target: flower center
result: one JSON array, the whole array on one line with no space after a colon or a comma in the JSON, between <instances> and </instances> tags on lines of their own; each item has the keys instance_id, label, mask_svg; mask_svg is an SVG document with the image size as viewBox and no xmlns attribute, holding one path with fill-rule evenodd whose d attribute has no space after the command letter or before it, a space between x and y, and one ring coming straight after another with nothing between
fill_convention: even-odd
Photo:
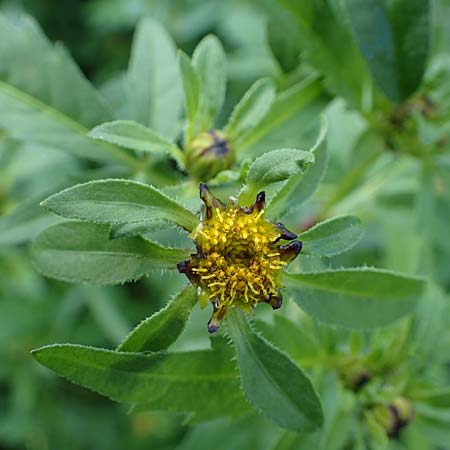
<instances>
[{"instance_id":1,"label":"flower center","mask_svg":"<svg viewBox=\"0 0 450 450\"><path fill-rule=\"evenodd\" d=\"M288 245L277 245L280 239L296 239L296 235L286 230L282 225L268 222L264 217L264 193L259 193L254 205L250 208L239 207L235 201L226 206L212 196L205 186L201 184L201 194L206 206L205 218L191 235L197 247L197 253L189 260L178 265L180 272L185 273L191 281L202 288L201 304L203 308L208 302L213 302L214 312L208 327L210 332L216 331L227 310L231 307L239 306L251 313L258 302L270 303L274 309L281 307L281 296L279 290L282 286L279 275L280 270L294 257L298 254L301 248L301 243L295 240Z\"/></svg>"}]
</instances>

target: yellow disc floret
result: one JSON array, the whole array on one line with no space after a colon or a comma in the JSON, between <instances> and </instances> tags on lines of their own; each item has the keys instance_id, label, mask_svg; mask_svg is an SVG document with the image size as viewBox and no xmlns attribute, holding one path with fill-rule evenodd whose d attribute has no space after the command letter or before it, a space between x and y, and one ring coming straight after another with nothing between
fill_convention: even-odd
<instances>
[{"instance_id":1,"label":"yellow disc floret","mask_svg":"<svg viewBox=\"0 0 450 450\"><path fill-rule=\"evenodd\" d=\"M179 270L187 275L190 280L202 288L202 307L211 301L215 309L208 326L210 332L216 331L227 310L232 307L238 306L250 312L258 302L266 302L278 309L281 305L281 296L279 290L282 286L279 275L281 269L298 254L301 248L301 243L295 240L288 245L277 245L281 239L296 239L296 235L287 231L282 225L268 222L264 217L264 192L259 193L253 206L249 208L239 207L236 201L231 201L227 207L210 193L203 183L200 187L201 197L205 204L205 217L191 236L197 246L197 253L189 260L178 265Z\"/></svg>"}]
</instances>

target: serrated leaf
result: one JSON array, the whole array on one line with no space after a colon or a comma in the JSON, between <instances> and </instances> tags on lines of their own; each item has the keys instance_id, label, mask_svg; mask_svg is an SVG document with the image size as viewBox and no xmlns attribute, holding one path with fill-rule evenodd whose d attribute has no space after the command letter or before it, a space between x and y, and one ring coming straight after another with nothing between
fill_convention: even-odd
<instances>
[{"instance_id":1,"label":"serrated leaf","mask_svg":"<svg viewBox=\"0 0 450 450\"><path fill-rule=\"evenodd\" d=\"M32 351L35 359L58 374L75 383L120 402L142 404L151 410L162 410L195 414L196 420L206 420L225 415L238 415L247 411L248 407L240 391L237 371L231 359L230 349L223 345L215 345L213 349L178 353L168 353L164 352L147 355L136 353L117 352L89 347L65 344L45 347Z\"/></svg>"},{"instance_id":2,"label":"serrated leaf","mask_svg":"<svg viewBox=\"0 0 450 450\"><path fill-rule=\"evenodd\" d=\"M255 159L248 169L246 180L246 184L240 194L240 203L247 204L253 200L257 192L263 188L271 184L286 180L296 174L303 173L308 165L314 163L314 157L313 153L296 149L280 149L265 153L261 156Z\"/></svg>"},{"instance_id":3,"label":"serrated leaf","mask_svg":"<svg viewBox=\"0 0 450 450\"><path fill-rule=\"evenodd\" d=\"M166 248L140 237L122 238L109 240L109 225L73 221L60 223L46 229L37 236L31 245L31 255L33 263L46 276L60 280L77 283L102 284L115 284L137 279L152 270L175 269L177 263L188 258L189 252L185 250Z\"/></svg>"},{"instance_id":4,"label":"serrated leaf","mask_svg":"<svg viewBox=\"0 0 450 450\"><path fill-rule=\"evenodd\" d=\"M166 220L178 224L191 232L200 222L196 216L154 187L139 182L117 179L109 179L89 182L72 187L55 194L46 199L41 205L46 208L64 217L81 220L87 220L102 223L125 223L148 222Z\"/></svg>"},{"instance_id":5,"label":"serrated leaf","mask_svg":"<svg viewBox=\"0 0 450 450\"><path fill-rule=\"evenodd\" d=\"M234 311L227 321L229 330L236 347L239 369L244 393L254 406L268 418L280 426L293 431L311 431L320 427L323 422L323 414L319 399L309 379L304 373L290 358L252 330L242 312Z\"/></svg>"},{"instance_id":6,"label":"serrated leaf","mask_svg":"<svg viewBox=\"0 0 450 450\"><path fill-rule=\"evenodd\" d=\"M349 17L356 41L377 83L388 97L397 102L402 101L411 95L419 86L425 71L430 42L430 2L426 0L394 0L386 4L377 0L346 0Z\"/></svg>"},{"instance_id":7,"label":"serrated leaf","mask_svg":"<svg viewBox=\"0 0 450 450\"><path fill-rule=\"evenodd\" d=\"M364 230L360 221L357 217L351 216L342 216L328 219L317 224L309 230L299 234L299 240L303 242L302 254L308 254L323 257L329 257L337 255L350 249L360 241L364 234Z\"/></svg>"},{"instance_id":8,"label":"serrated leaf","mask_svg":"<svg viewBox=\"0 0 450 450\"><path fill-rule=\"evenodd\" d=\"M206 131L213 127L214 121L224 102L226 86L226 59L224 50L219 40L214 35L209 35L202 39L195 49L192 58L192 64L195 69L200 81L200 98L199 113L197 119L197 132Z\"/></svg>"},{"instance_id":9,"label":"serrated leaf","mask_svg":"<svg viewBox=\"0 0 450 450\"><path fill-rule=\"evenodd\" d=\"M135 150L146 152L157 155L170 155L177 148L175 144L164 138L152 130L136 122L123 120L108 122L102 124L92 129L88 134L92 138L103 141L123 147Z\"/></svg>"},{"instance_id":10,"label":"serrated leaf","mask_svg":"<svg viewBox=\"0 0 450 450\"><path fill-rule=\"evenodd\" d=\"M118 347L116 351L127 352L139 352L152 351L154 352L166 349L175 342L184 329L193 308L197 301L197 289L191 285L188 285L165 306L164 308L143 321L134 329Z\"/></svg>"},{"instance_id":11,"label":"serrated leaf","mask_svg":"<svg viewBox=\"0 0 450 450\"><path fill-rule=\"evenodd\" d=\"M227 137L238 146L240 141L244 138L247 133L257 126L266 115L270 109L275 98L275 87L270 79L265 78L257 81L252 85L235 107L230 117L229 121L224 130Z\"/></svg>"},{"instance_id":12,"label":"serrated leaf","mask_svg":"<svg viewBox=\"0 0 450 450\"><path fill-rule=\"evenodd\" d=\"M274 196L266 208L267 217L280 219L294 207L297 207L306 201L312 196L322 180L326 171L328 164L328 155L326 139L328 126L326 120L322 117L321 127L316 142L310 151L314 157L314 163L307 166L306 171L290 177L280 190Z\"/></svg>"},{"instance_id":13,"label":"serrated leaf","mask_svg":"<svg viewBox=\"0 0 450 450\"><path fill-rule=\"evenodd\" d=\"M182 102L182 93L181 84L176 57L176 49L172 39L165 29L159 23L148 17L141 20L138 24L132 46L130 61L128 69L128 93L133 119L147 127L151 128L161 135L169 139L173 138L178 133L178 120Z\"/></svg>"},{"instance_id":14,"label":"serrated leaf","mask_svg":"<svg viewBox=\"0 0 450 450\"><path fill-rule=\"evenodd\" d=\"M333 325L337 325L357 329L367 329L387 325L401 318L414 313L417 303L425 284L423 279L381 269L367 268L348 268L320 272L300 273L283 273L283 280L293 294L293 298L297 304L309 314L318 320Z\"/></svg>"}]
</instances>

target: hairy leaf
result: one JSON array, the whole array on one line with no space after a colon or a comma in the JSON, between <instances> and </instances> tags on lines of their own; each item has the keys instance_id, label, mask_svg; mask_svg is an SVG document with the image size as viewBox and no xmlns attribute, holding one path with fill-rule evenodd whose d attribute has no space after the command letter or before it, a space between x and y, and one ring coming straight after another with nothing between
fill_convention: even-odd
<instances>
[{"instance_id":1,"label":"hairy leaf","mask_svg":"<svg viewBox=\"0 0 450 450\"><path fill-rule=\"evenodd\" d=\"M157 244L139 237L109 239L109 225L84 222L63 222L50 227L38 235L32 243L31 256L34 264L44 275L64 281L79 283L102 284L115 284L140 278L151 270L174 269L179 261L185 260L190 253L185 250L165 248Z\"/></svg>"},{"instance_id":2,"label":"hairy leaf","mask_svg":"<svg viewBox=\"0 0 450 450\"><path fill-rule=\"evenodd\" d=\"M351 216L343 216L331 218L317 224L309 230L304 232L299 235L299 240L303 242L302 254L309 254L321 257L327 257L337 255L348 250L358 243L363 236L364 231L360 221L357 217Z\"/></svg>"},{"instance_id":3,"label":"hairy leaf","mask_svg":"<svg viewBox=\"0 0 450 450\"><path fill-rule=\"evenodd\" d=\"M347 268L320 272L300 273L285 273L283 277L287 287L291 290L298 305L313 317L328 324L337 325L358 329L367 329L387 325L403 317L414 313L419 298L424 287L424 279L405 275L385 270L369 268Z\"/></svg>"},{"instance_id":4,"label":"hairy leaf","mask_svg":"<svg viewBox=\"0 0 450 450\"><path fill-rule=\"evenodd\" d=\"M116 351L127 352L137 352L152 351L154 352L168 348L171 344L175 342L184 329L185 325L189 318L193 307L197 301L197 289L191 285L188 285L161 310L151 316L140 323L126 338L118 347Z\"/></svg>"},{"instance_id":5,"label":"hairy leaf","mask_svg":"<svg viewBox=\"0 0 450 450\"><path fill-rule=\"evenodd\" d=\"M120 402L139 404L144 404L148 409L190 413L194 413L196 419L208 420L224 415L239 415L247 411L248 407L240 391L237 371L231 357L230 350L224 344L214 346L212 350L205 350L177 353L168 353L164 352L147 355L112 351L76 345L65 344L45 347L32 351L35 359L58 374L73 382Z\"/></svg>"},{"instance_id":6,"label":"hairy leaf","mask_svg":"<svg viewBox=\"0 0 450 450\"><path fill-rule=\"evenodd\" d=\"M311 431L320 427L323 421L321 405L317 395L309 379L304 373L289 357L252 330L242 312L234 311L227 322L236 348L240 373L244 392L253 405L268 418L283 428L295 431Z\"/></svg>"},{"instance_id":7,"label":"hairy leaf","mask_svg":"<svg viewBox=\"0 0 450 450\"><path fill-rule=\"evenodd\" d=\"M198 225L198 218L190 212L154 187L133 181L115 179L88 182L69 188L51 196L42 203L44 207L62 216L73 219L87 220L102 223L129 223L167 220L175 223L190 231Z\"/></svg>"}]
</instances>

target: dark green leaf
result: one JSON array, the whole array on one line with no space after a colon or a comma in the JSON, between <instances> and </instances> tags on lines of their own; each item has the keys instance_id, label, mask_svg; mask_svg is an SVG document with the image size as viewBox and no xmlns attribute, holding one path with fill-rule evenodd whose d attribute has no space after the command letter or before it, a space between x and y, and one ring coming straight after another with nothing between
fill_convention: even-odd
<instances>
[{"instance_id":1,"label":"dark green leaf","mask_svg":"<svg viewBox=\"0 0 450 450\"><path fill-rule=\"evenodd\" d=\"M152 186L132 181L115 179L88 182L69 188L51 196L42 203L44 207L62 216L73 219L87 220L102 223L129 223L167 220L175 223L190 231L198 225L198 218L183 207Z\"/></svg>"},{"instance_id":2,"label":"dark green leaf","mask_svg":"<svg viewBox=\"0 0 450 450\"><path fill-rule=\"evenodd\" d=\"M360 221L357 217L351 216L342 216L328 219L317 224L307 231L300 234L299 237L303 244L302 253L314 255L321 257L328 257L337 255L348 250L358 243L363 236L364 231Z\"/></svg>"},{"instance_id":3,"label":"dark green leaf","mask_svg":"<svg viewBox=\"0 0 450 450\"><path fill-rule=\"evenodd\" d=\"M44 347L33 352L35 359L58 374L75 383L88 388L119 402L145 404L148 409L190 413L194 413L197 420L207 420L224 415L238 415L247 411L248 407L240 391L237 371L231 359L231 350L225 345L215 345L213 350L206 350L177 353L158 353L147 355L136 353L126 353L66 344Z\"/></svg>"},{"instance_id":4,"label":"dark green leaf","mask_svg":"<svg viewBox=\"0 0 450 450\"><path fill-rule=\"evenodd\" d=\"M170 301L166 307L151 316L139 324L118 347L116 351L129 352L137 352L152 351L154 352L168 348L171 344L175 342L184 329L185 325L189 318L193 307L197 301L197 289L191 285L188 285L176 296Z\"/></svg>"},{"instance_id":5,"label":"dark green leaf","mask_svg":"<svg viewBox=\"0 0 450 450\"><path fill-rule=\"evenodd\" d=\"M46 276L69 282L97 284L115 284L140 278L151 270L174 269L177 263L186 259L190 255L188 251L177 249L164 248L157 244L139 237L109 239L109 226L84 222L64 222L48 228L38 235L32 244L31 251L32 260L38 269Z\"/></svg>"},{"instance_id":6,"label":"dark green leaf","mask_svg":"<svg viewBox=\"0 0 450 450\"><path fill-rule=\"evenodd\" d=\"M378 0L346 0L348 12L356 41L375 79L385 94L393 100L399 102L410 96L419 86L425 71L430 41L430 0L394 0L389 2L387 8L385 3Z\"/></svg>"},{"instance_id":7,"label":"dark green leaf","mask_svg":"<svg viewBox=\"0 0 450 450\"><path fill-rule=\"evenodd\" d=\"M369 268L350 268L308 273L285 273L283 277L287 287L293 292L294 299L302 309L318 320L326 323L358 329L367 329L389 324L403 317L414 313L419 298L424 287L424 279L405 275L385 270Z\"/></svg>"},{"instance_id":8,"label":"dark green leaf","mask_svg":"<svg viewBox=\"0 0 450 450\"><path fill-rule=\"evenodd\" d=\"M234 311L227 321L231 335L236 346L239 368L244 392L253 405L268 418L283 428L295 431L311 431L320 427L323 421L321 405L316 393L309 379L299 367L287 356L252 330L242 312Z\"/></svg>"}]
</instances>

